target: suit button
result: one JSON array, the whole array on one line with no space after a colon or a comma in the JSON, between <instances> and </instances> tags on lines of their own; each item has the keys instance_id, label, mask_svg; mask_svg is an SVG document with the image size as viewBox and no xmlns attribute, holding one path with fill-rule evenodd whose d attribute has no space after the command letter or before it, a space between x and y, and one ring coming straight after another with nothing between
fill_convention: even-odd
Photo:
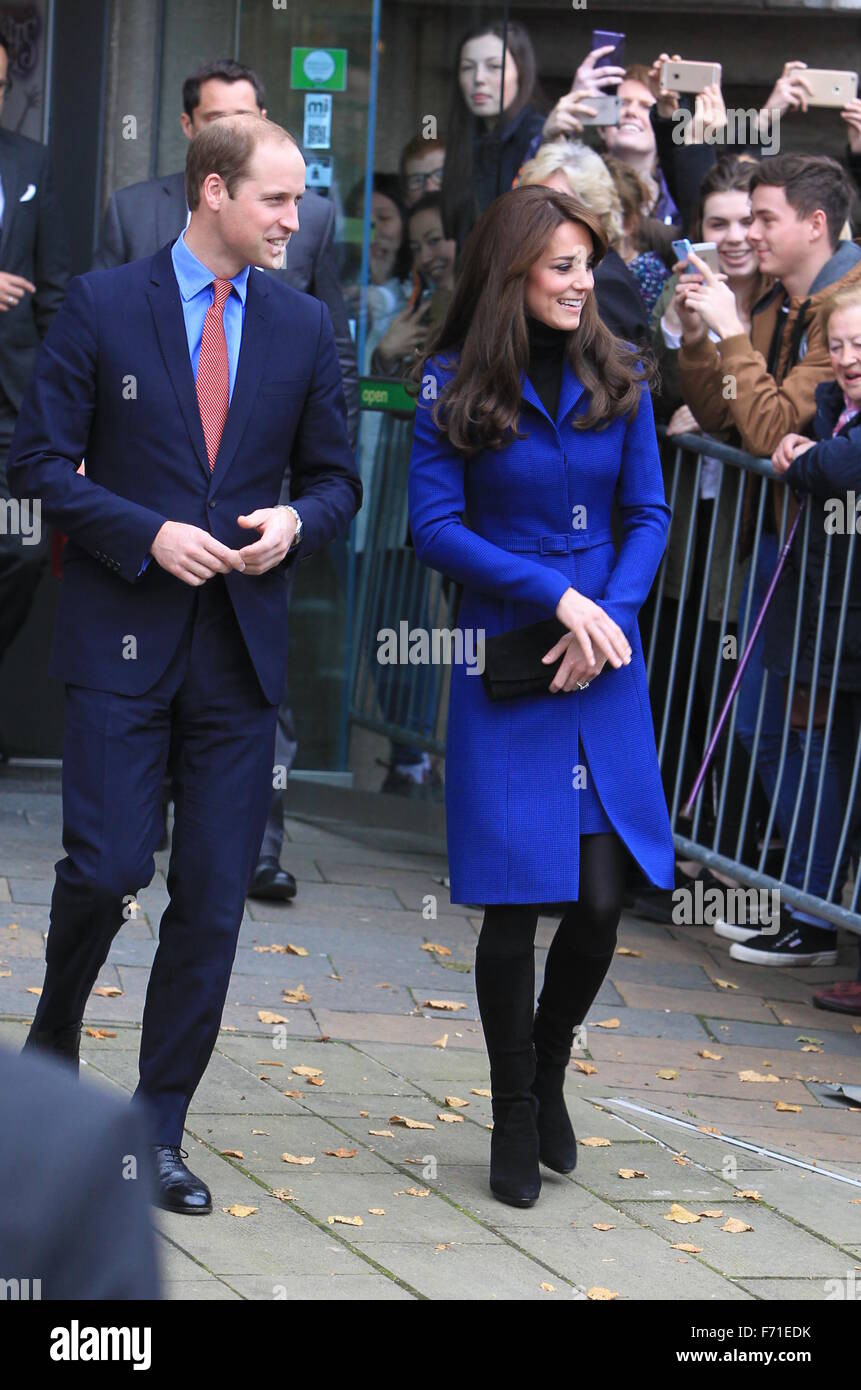
<instances>
[{"instance_id":1,"label":"suit button","mask_svg":"<svg viewBox=\"0 0 861 1390\"><path fill-rule=\"evenodd\" d=\"M214 500L210 500L208 504L208 505L210 509L214 509L216 504Z\"/></svg>"}]
</instances>

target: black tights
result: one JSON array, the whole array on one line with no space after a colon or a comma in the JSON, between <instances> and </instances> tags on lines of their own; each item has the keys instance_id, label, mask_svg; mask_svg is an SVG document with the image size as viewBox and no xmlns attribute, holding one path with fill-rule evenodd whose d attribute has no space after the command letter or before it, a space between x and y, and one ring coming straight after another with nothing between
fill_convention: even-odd
<instances>
[{"instance_id":1,"label":"black tights","mask_svg":"<svg viewBox=\"0 0 861 1390\"><path fill-rule=\"evenodd\" d=\"M567 905L548 952L543 986L539 1001L540 1009L571 1030L583 1021L612 962L625 887L628 858L624 845L614 833L601 833L580 838L579 899ZM528 1088L531 1074L535 987L534 939L539 913L538 905L487 905L476 949L475 978L479 1009L490 1060L493 1095L518 1093Z\"/></svg>"}]
</instances>

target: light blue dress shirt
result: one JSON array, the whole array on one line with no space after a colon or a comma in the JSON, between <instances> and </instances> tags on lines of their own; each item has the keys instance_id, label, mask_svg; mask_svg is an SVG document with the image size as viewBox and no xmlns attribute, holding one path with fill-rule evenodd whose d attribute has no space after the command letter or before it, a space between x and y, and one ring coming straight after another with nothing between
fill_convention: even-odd
<instances>
[{"instance_id":1,"label":"light blue dress shirt","mask_svg":"<svg viewBox=\"0 0 861 1390\"><path fill-rule=\"evenodd\" d=\"M175 274L178 283L192 369L196 381L205 316L214 298L214 274L186 247L184 230L172 247L171 255ZM223 321L228 354L229 376L229 403L232 399L240 352L249 268L247 264L231 281L233 288L224 305ZM152 557L147 555L138 573L138 578L146 571Z\"/></svg>"},{"instance_id":2,"label":"light blue dress shirt","mask_svg":"<svg viewBox=\"0 0 861 1390\"><path fill-rule=\"evenodd\" d=\"M174 244L171 253L174 270L179 288L192 368L196 381L205 316L214 298L214 274L191 251L185 243L185 230ZM223 321L228 353L229 375L229 402L232 398L239 360L249 269L247 264L231 281L233 288L226 301L223 313Z\"/></svg>"}]
</instances>

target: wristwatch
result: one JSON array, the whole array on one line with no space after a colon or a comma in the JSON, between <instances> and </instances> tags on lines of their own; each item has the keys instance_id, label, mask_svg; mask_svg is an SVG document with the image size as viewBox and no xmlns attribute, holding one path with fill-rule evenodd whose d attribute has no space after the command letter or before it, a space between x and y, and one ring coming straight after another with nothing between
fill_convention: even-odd
<instances>
[{"instance_id":1,"label":"wristwatch","mask_svg":"<svg viewBox=\"0 0 861 1390\"><path fill-rule=\"evenodd\" d=\"M288 550L288 554L297 548L301 541L303 527L303 523L301 517L298 512L292 505L286 504L285 509L293 515L296 521L296 529L292 543Z\"/></svg>"}]
</instances>

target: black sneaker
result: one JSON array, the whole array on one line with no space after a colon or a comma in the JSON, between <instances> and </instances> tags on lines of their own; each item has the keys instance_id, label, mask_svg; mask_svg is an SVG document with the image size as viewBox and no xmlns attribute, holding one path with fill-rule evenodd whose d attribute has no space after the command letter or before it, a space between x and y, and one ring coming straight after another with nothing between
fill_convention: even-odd
<instances>
[{"instance_id":1,"label":"black sneaker","mask_svg":"<svg viewBox=\"0 0 861 1390\"><path fill-rule=\"evenodd\" d=\"M837 963L836 932L793 919L789 927L774 937L760 933L762 940L751 940L742 943L736 942L730 948L729 954L732 959L762 965L785 966L816 966L833 965Z\"/></svg>"},{"instance_id":2,"label":"black sneaker","mask_svg":"<svg viewBox=\"0 0 861 1390\"><path fill-rule=\"evenodd\" d=\"M774 942L778 935L784 935L793 922L793 914L788 906L781 906L776 914L772 913L769 893L764 903L758 894L752 903L744 902L738 920L730 921L720 917L714 924L713 931L719 938L735 942Z\"/></svg>"}]
</instances>

